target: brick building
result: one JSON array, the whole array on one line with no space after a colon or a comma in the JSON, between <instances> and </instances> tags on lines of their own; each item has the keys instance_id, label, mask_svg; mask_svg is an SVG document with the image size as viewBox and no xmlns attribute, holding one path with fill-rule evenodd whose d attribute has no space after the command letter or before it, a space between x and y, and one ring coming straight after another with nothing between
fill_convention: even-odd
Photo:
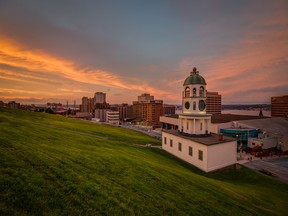
<instances>
[{"instance_id":1,"label":"brick building","mask_svg":"<svg viewBox=\"0 0 288 216\"><path fill-rule=\"evenodd\" d=\"M82 104L80 106L80 112L87 113L93 113L94 107L94 98L82 97Z\"/></svg>"},{"instance_id":2,"label":"brick building","mask_svg":"<svg viewBox=\"0 0 288 216\"><path fill-rule=\"evenodd\" d=\"M138 101L134 101L133 104L133 114L136 119L134 120L137 122L142 122L147 125L156 126L160 126L160 116L163 115L163 101L161 100L154 100L154 96L152 96L149 94L142 94L142 95L138 97Z\"/></svg>"},{"instance_id":3,"label":"brick building","mask_svg":"<svg viewBox=\"0 0 288 216\"><path fill-rule=\"evenodd\" d=\"M102 92L95 92L94 96L93 98L83 97L82 98L82 102L80 106L80 112L85 113L90 113L94 115L96 109L109 109L110 107L108 103L106 103L106 94Z\"/></svg>"},{"instance_id":4,"label":"brick building","mask_svg":"<svg viewBox=\"0 0 288 216\"><path fill-rule=\"evenodd\" d=\"M207 92L206 95L207 96L206 103L206 113L211 114L221 114L221 106L222 104L221 95L217 93L219 92Z\"/></svg>"},{"instance_id":5,"label":"brick building","mask_svg":"<svg viewBox=\"0 0 288 216\"><path fill-rule=\"evenodd\" d=\"M288 117L288 95L284 96L276 97L271 97L271 116L274 117Z\"/></svg>"},{"instance_id":6,"label":"brick building","mask_svg":"<svg viewBox=\"0 0 288 216\"><path fill-rule=\"evenodd\" d=\"M120 121L125 121L133 118L133 106L131 105L125 104L126 103L116 106L116 109L119 113L119 117Z\"/></svg>"}]
</instances>

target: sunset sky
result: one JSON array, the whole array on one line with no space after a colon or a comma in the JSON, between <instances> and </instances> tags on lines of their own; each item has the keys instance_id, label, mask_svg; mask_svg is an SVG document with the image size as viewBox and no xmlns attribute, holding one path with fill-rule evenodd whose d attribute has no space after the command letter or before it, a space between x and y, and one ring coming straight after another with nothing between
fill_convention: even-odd
<instances>
[{"instance_id":1,"label":"sunset sky","mask_svg":"<svg viewBox=\"0 0 288 216\"><path fill-rule=\"evenodd\" d=\"M180 104L182 87L184 81L194 66L198 68L200 74L206 79L208 91L216 91L222 94L222 104L243 104L270 103L271 96L288 95L288 0L243 0L239 1L225 0L198 1L190 0L81 0L0 0L0 100L8 101L15 100L24 104L30 103L63 102L67 100L72 104L75 99L78 104L83 96L92 97L96 91L105 91L108 103L132 103L141 93L149 93L169 104Z\"/></svg>"}]
</instances>

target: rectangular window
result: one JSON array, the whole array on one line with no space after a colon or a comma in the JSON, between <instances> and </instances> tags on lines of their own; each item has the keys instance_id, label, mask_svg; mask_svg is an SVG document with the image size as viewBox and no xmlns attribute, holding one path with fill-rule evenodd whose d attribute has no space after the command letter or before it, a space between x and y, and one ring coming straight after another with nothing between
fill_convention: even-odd
<instances>
[{"instance_id":1,"label":"rectangular window","mask_svg":"<svg viewBox=\"0 0 288 216\"><path fill-rule=\"evenodd\" d=\"M192 156L193 156L193 149L190 145L189 147L189 155Z\"/></svg>"},{"instance_id":2,"label":"rectangular window","mask_svg":"<svg viewBox=\"0 0 288 216\"><path fill-rule=\"evenodd\" d=\"M187 130L189 130L189 124L187 120Z\"/></svg>"},{"instance_id":3,"label":"rectangular window","mask_svg":"<svg viewBox=\"0 0 288 216\"><path fill-rule=\"evenodd\" d=\"M170 147L173 147L173 141L174 140L170 139Z\"/></svg>"},{"instance_id":4,"label":"rectangular window","mask_svg":"<svg viewBox=\"0 0 288 216\"><path fill-rule=\"evenodd\" d=\"M181 151L182 151L182 143L179 142L178 145L178 150Z\"/></svg>"},{"instance_id":5,"label":"rectangular window","mask_svg":"<svg viewBox=\"0 0 288 216\"><path fill-rule=\"evenodd\" d=\"M167 139L168 138L164 137L164 144L167 144Z\"/></svg>"},{"instance_id":6,"label":"rectangular window","mask_svg":"<svg viewBox=\"0 0 288 216\"><path fill-rule=\"evenodd\" d=\"M198 153L198 159L202 161L203 161L203 151L199 150Z\"/></svg>"}]
</instances>

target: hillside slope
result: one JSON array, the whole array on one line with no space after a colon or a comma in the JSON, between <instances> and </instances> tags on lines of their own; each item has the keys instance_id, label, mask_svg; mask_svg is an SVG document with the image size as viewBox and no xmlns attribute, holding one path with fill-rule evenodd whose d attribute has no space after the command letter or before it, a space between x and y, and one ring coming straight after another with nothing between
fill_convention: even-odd
<instances>
[{"instance_id":1,"label":"hillside slope","mask_svg":"<svg viewBox=\"0 0 288 216\"><path fill-rule=\"evenodd\" d=\"M134 131L90 123L47 114L0 108L0 215L80 215L98 215L102 214L111 215L243 215L285 215L288 210L288 185L266 176L244 168L236 170L228 170L210 174L206 174L159 149L139 147L132 144L152 143L156 145L161 145L159 141Z\"/></svg>"}]
</instances>

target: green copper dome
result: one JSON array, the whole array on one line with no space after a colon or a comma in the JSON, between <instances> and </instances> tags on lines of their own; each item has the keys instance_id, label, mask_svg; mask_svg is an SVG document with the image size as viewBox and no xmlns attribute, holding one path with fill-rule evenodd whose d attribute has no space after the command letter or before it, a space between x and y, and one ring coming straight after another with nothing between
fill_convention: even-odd
<instances>
[{"instance_id":1,"label":"green copper dome","mask_svg":"<svg viewBox=\"0 0 288 216\"><path fill-rule=\"evenodd\" d=\"M193 84L201 84L206 85L206 82L204 78L200 75L199 74L199 73L195 67L194 67L192 72L191 73L189 77L188 76L184 82L183 86Z\"/></svg>"}]
</instances>

